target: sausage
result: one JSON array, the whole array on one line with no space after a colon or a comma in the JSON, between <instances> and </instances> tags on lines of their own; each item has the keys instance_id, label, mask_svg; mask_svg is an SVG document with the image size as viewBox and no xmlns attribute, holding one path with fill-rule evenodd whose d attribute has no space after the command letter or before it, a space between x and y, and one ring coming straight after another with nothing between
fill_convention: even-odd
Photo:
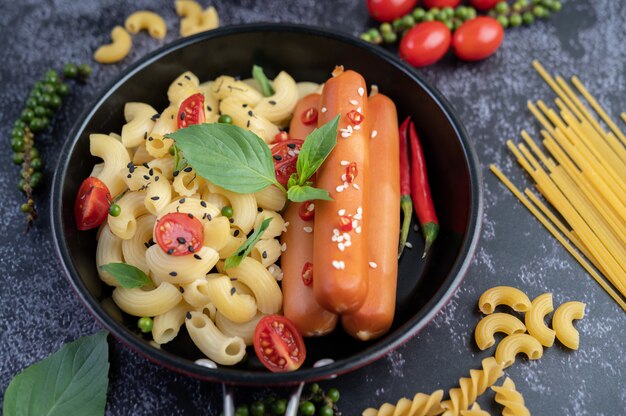
<instances>
[{"instance_id":1,"label":"sausage","mask_svg":"<svg viewBox=\"0 0 626 416\"><path fill-rule=\"evenodd\" d=\"M303 114L311 108L315 110L319 114L319 108L320 94L313 93L304 97L296 104L293 117L290 123L289 130L289 136L294 139L305 140L308 134L312 132L317 126L317 121L309 124L304 124L302 120Z\"/></svg>"},{"instance_id":2,"label":"sausage","mask_svg":"<svg viewBox=\"0 0 626 416\"><path fill-rule=\"evenodd\" d=\"M351 336L365 341L383 335L391 326L395 312L398 260L398 249L400 218L400 187L398 122L396 108L392 100L380 93L369 99L369 108L372 130L377 132L376 136L370 140L370 170L376 174L370 176L370 197L365 219L370 224L368 232L375 237L368 240L368 269L367 274L369 287L376 290L369 290L364 304L356 313L342 316L342 326Z\"/></svg>"},{"instance_id":3,"label":"sausage","mask_svg":"<svg viewBox=\"0 0 626 416\"><path fill-rule=\"evenodd\" d=\"M370 130L366 121L358 124L349 119L349 112L353 117L358 110L362 120L366 120L369 116L365 81L361 75L353 71L345 71L339 66L325 85L321 96L318 127L340 115L337 144L317 173L316 186L329 191L332 201L316 200L316 218L314 226L314 279L313 284L315 297L319 304L328 310L339 314L356 312L364 302L368 291L367 268L367 248L368 222L363 220L363 214L368 212L369 178L369 152Z\"/></svg>"},{"instance_id":4,"label":"sausage","mask_svg":"<svg viewBox=\"0 0 626 416\"><path fill-rule=\"evenodd\" d=\"M313 276L310 269L303 277L307 265L313 264L313 219L306 221L301 218L299 212L302 209L310 215L315 211L307 212L307 203L289 203L283 218L289 223L286 231L281 237L281 243L286 244L287 248L281 257L281 266L283 273L282 285L283 295L283 311L285 316L294 323L303 336L319 336L327 334L335 328L338 318L336 314L327 311L318 304L314 297L312 284Z\"/></svg>"}]
</instances>

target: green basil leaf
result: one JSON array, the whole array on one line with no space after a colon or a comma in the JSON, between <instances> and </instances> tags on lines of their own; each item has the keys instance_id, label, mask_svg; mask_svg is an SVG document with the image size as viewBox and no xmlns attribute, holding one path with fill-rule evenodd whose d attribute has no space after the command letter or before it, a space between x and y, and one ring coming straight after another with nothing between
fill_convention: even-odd
<instances>
[{"instance_id":1,"label":"green basil leaf","mask_svg":"<svg viewBox=\"0 0 626 416\"><path fill-rule=\"evenodd\" d=\"M111 263L99 266L99 268L113 276L120 284L123 288L137 288L152 283L149 277L141 270L134 266L124 263Z\"/></svg>"},{"instance_id":2,"label":"green basil leaf","mask_svg":"<svg viewBox=\"0 0 626 416\"><path fill-rule=\"evenodd\" d=\"M272 218L271 217L265 219L261 224L259 228L255 230L237 250L237 251L226 259L224 264L224 268L227 269L237 267L241 262L251 251L271 222Z\"/></svg>"},{"instance_id":3,"label":"green basil leaf","mask_svg":"<svg viewBox=\"0 0 626 416\"><path fill-rule=\"evenodd\" d=\"M328 191L324 189L317 188L307 185L296 185L289 188L287 194L289 200L295 202L303 202L311 200L333 200L330 196Z\"/></svg>"},{"instance_id":4,"label":"green basil leaf","mask_svg":"<svg viewBox=\"0 0 626 416\"><path fill-rule=\"evenodd\" d=\"M332 120L311 132L305 140L299 153L296 166L299 178L299 184L302 185L316 172L336 145L337 141L337 132L339 120L339 115Z\"/></svg>"},{"instance_id":5,"label":"green basil leaf","mask_svg":"<svg viewBox=\"0 0 626 416\"><path fill-rule=\"evenodd\" d=\"M4 416L25 416L104 415L105 409L109 367L108 356L107 331L101 331L93 335L84 337L66 345L49 357L30 366L14 377L4 394L3 409Z\"/></svg>"},{"instance_id":6,"label":"green basil leaf","mask_svg":"<svg viewBox=\"0 0 626 416\"><path fill-rule=\"evenodd\" d=\"M288 181L287 188L298 185L298 175L295 173L293 173L290 177Z\"/></svg>"},{"instance_id":7,"label":"green basil leaf","mask_svg":"<svg viewBox=\"0 0 626 416\"><path fill-rule=\"evenodd\" d=\"M238 193L252 193L257 192L270 185L277 184L270 149L264 141L253 133L247 130L233 125L218 123L206 123L188 127L165 136L175 140L179 150L184 153L186 161L200 176L225 189Z\"/></svg>"},{"instance_id":8,"label":"green basil leaf","mask_svg":"<svg viewBox=\"0 0 626 416\"><path fill-rule=\"evenodd\" d=\"M263 68L257 65L253 65L252 71L252 75L259 85L264 96L266 97L276 94L270 82L264 73Z\"/></svg>"}]
</instances>

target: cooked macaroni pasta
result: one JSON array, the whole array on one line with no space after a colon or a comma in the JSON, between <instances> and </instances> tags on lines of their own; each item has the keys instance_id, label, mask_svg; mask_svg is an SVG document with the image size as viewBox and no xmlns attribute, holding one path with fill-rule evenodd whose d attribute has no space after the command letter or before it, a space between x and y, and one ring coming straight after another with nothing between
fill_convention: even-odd
<instances>
[{"instance_id":1,"label":"cooked macaroni pasta","mask_svg":"<svg viewBox=\"0 0 626 416\"><path fill-rule=\"evenodd\" d=\"M226 336L218 329L209 317L198 311L188 312L185 324L188 332L195 345L209 358L219 364L231 365L241 361L245 353L245 344L242 338L235 336Z\"/></svg>"}]
</instances>

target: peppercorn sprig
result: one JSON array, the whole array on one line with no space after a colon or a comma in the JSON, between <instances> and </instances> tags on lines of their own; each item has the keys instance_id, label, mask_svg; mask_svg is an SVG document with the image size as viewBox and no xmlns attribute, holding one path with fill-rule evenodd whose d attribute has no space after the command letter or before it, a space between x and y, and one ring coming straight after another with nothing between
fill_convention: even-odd
<instances>
[{"instance_id":1,"label":"peppercorn sprig","mask_svg":"<svg viewBox=\"0 0 626 416\"><path fill-rule=\"evenodd\" d=\"M20 210L26 214L27 232L37 217L37 212L33 192L41 183L43 179L43 163L39 152L35 146L35 134L43 131L48 127L50 118L61 105L62 98L69 93L69 88L55 70L48 70L42 79L36 82L33 89L27 99L25 107L22 111L18 120L14 123L11 135L11 146L13 153L12 159L14 164L21 166L19 188L26 195L26 202L21 205ZM93 70L87 65L65 64L64 69L64 78L73 78L83 81L87 79Z\"/></svg>"},{"instance_id":2,"label":"peppercorn sprig","mask_svg":"<svg viewBox=\"0 0 626 416\"><path fill-rule=\"evenodd\" d=\"M392 23L384 22L377 28L372 28L361 34L361 39L376 44L393 44L409 29L419 23L431 21L439 21L443 23L452 31L456 30L466 21L477 17L478 13L474 7L463 5L454 8L450 7L425 9L420 7L415 8L412 12L396 19ZM559 0L516 0L511 7L505 0L497 3L495 7L487 11L488 15L494 17L505 28L518 26L522 24L530 25L538 18L546 18L553 12L561 10L562 6Z\"/></svg>"}]
</instances>

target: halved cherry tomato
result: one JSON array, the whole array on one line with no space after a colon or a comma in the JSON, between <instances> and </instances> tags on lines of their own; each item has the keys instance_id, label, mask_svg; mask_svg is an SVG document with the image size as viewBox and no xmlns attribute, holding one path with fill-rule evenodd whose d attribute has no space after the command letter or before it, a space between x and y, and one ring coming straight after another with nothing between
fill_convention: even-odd
<instances>
[{"instance_id":1,"label":"halved cherry tomato","mask_svg":"<svg viewBox=\"0 0 626 416\"><path fill-rule=\"evenodd\" d=\"M318 112L316 108L314 107L310 107L303 112L301 116L301 120L304 125L310 125L317 122L318 116Z\"/></svg>"},{"instance_id":2,"label":"halved cherry tomato","mask_svg":"<svg viewBox=\"0 0 626 416\"><path fill-rule=\"evenodd\" d=\"M461 2L461 0L424 0L423 3L426 8L431 8L435 7L439 8L448 7L457 7Z\"/></svg>"},{"instance_id":3,"label":"halved cherry tomato","mask_svg":"<svg viewBox=\"0 0 626 416\"><path fill-rule=\"evenodd\" d=\"M201 93L196 93L185 99L181 104L178 113L178 127L179 129L187 127L194 124L200 124L205 122L204 105L204 95Z\"/></svg>"},{"instance_id":4,"label":"halved cherry tomato","mask_svg":"<svg viewBox=\"0 0 626 416\"><path fill-rule=\"evenodd\" d=\"M272 147L272 153L274 164L276 177L279 183L283 185L287 185L290 176L296 172L296 168L297 156L302 146L303 142L302 140L293 139L287 141L281 142Z\"/></svg>"},{"instance_id":5,"label":"halved cherry tomato","mask_svg":"<svg viewBox=\"0 0 626 416\"><path fill-rule=\"evenodd\" d=\"M289 134L285 131L280 131L280 132L276 134L272 143L274 144L277 143L288 141L290 138Z\"/></svg>"},{"instance_id":6,"label":"halved cherry tomato","mask_svg":"<svg viewBox=\"0 0 626 416\"><path fill-rule=\"evenodd\" d=\"M282 372L293 371L299 368L303 363L306 357L306 351L304 342L302 336L292 322L284 316L276 315L269 315L262 318L258 323L255 329L254 336L254 348L257 356L262 363L272 372Z\"/></svg>"},{"instance_id":7,"label":"halved cherry tomato","mask_svg":"<svg viewBox=\"0 0 626 416\"><path fill-rule=\"evenodd\" d=\"M502 43L504 36L504 29L496 19L488 16L481 16L465 22L455 31L452 42L452 47L456 56L463 60L470 61L482 60L490 56L495 53Z\"/></svg>"},{"instance_id":8,"label":"halved cherry tomato","mask_svg":"<svg viewBox=\"0 0 626 416\"><path fill-rule=\"evenodd\" d=\"M302 279L303 283L305 286L309 286L312 284L313 280L313 264L310 262L305 262L305 263L302 270Z\"/></svg>"},{"instance_id":9,"label":"halved cherry tomato","mask_svg":"<svg viewBox=\"0 0 626 416\"><path fill-rule=\"evenodd\" d=\"M159 219L157 226L155 228L155 238L157 243L162 250L168 254L176 256L181 256L193 253L201 248L204 238L203 224L191 214L185 213L175 212L167 214Z\"/></svg>"},{"instance_id":10,"label":"halved cherry tomato","mask_svg":"<svg viewBox=\"0 0 626 416\"><path fill-rule=\"evenodd\" d=\"M315 212L314 207L314 201L305 201L300 205L299 210L299 214L300 218L304 221L309 221L314 219Z\"/></svg>"},{"instance_id":11,"label":"halved cherry tomato","mask_svg":"<svg viewBox=\"0 0 626 416\"><path fill-rule=\"evenodd\" d=\"M417 4L417 0L367 0L367 6L370 16L375 19L382 22L388 22L401 17L410 12L412 8Z\"/></svg>"},{"instance_id":12,"label":"halved cherry tomato","mask_svg":"<svg viewBox=\"0 0 626 416\"><path fill-rule=\"evenodd\" d=\"M102 181L95 177L88 177L82 183L78 191L75 203L75 218L78 230L89 230L97 227L105 221L107 217L111 200L111 196L107 186Z\"/></svg>"},{"instance_id":13,"label":"halved cherry tomato","mask_svg":"<svg viewBox=\"0 0 626 416\"><path fill-rule=\"evenodd\" d=\"M470 0L469 2L471 6L472 6L479 10L483 11L491 9L498 3L503 0Z\"/></svg>"},{"instance_id":14,"label":"halved cherry tomato","mask_svg":"<svg viewBox=\"0 0 626 416\"><path fill-rule=\"evenodd\" d=\"M420 67L430 65L436 62L444 56L450 46L451 40L451 34L450 30L444 23L437 21L430 21L417 24L405 34L401 41L399 49L400 57L415 67Z\"/></svg>"}]
</instances>

